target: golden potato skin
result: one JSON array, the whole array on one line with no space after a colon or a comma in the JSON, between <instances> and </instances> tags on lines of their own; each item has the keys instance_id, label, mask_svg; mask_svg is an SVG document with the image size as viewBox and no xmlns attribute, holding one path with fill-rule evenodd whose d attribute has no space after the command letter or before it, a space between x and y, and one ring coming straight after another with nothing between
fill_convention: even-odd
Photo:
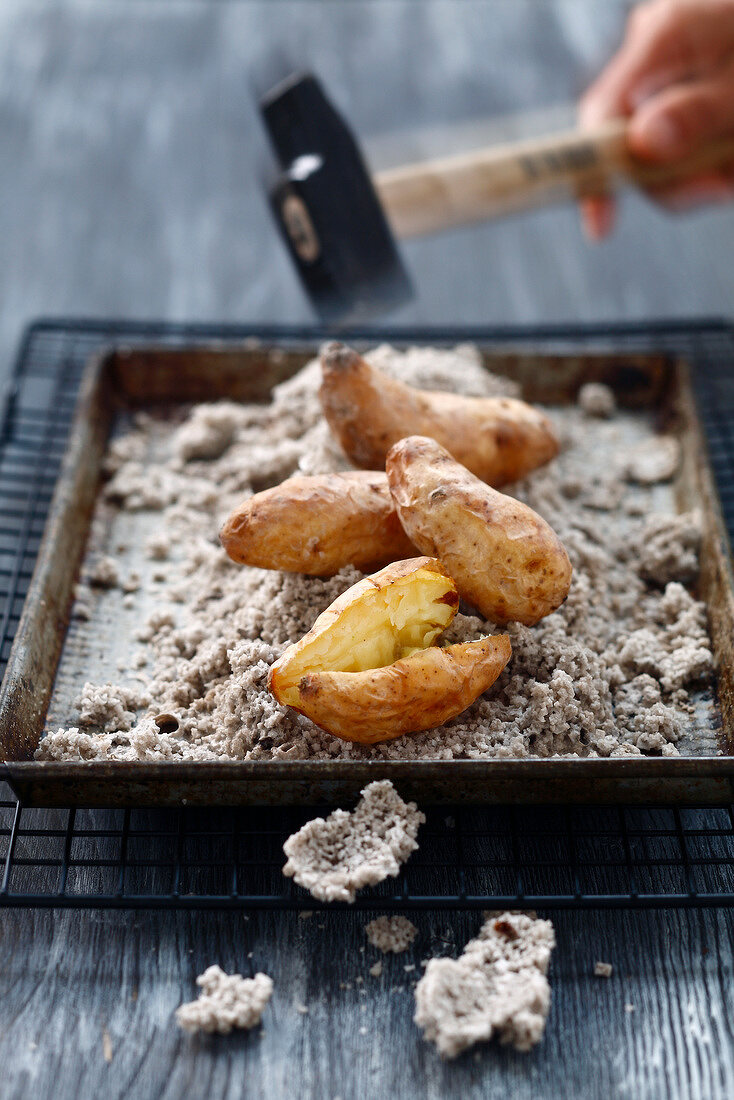
<instances>
[{"instance_id":1,"label":"golden potato skin","mask_svg":"<svg viewBox=\"0 0 734 1100\"><path fill-rule=\"evenodd\" d=\"M384 473L377 471L353 471L319 476L293 477L244 501L227 519L220 532L220 540L229 557L240 564L320 576L332 576L348 563L367 573L389 562L415 555L415 550L399 522Z\"/></svg>"},{"instance_id":2,"label":"golden potato skin","mask_svg":"<svg viewBox=\"0 0 734 1100\"><path fill-rule=\"evenodd\" d=\"M324 730L344 740L370 744L393 739L404 734L436 728L462 712L496 681L511 656L511 644L508 635L499 635L443 648L433 646L385 667L358 673L328 672L307 673L299 684L300 705L296 708Z\"/></svg>"},{"instance_id":3,"label":"golden potato skin","mask_svg":"<svg viewBox=\"0 0 734 1100\"><path fill-rule=\"evenodd\" d=\"M417 390L387 376L367 363L354 350L333 341L321 352L322 378L320 397L325 417L346 454L356 466L370 469L383 468L389 448L402 438L412 435L429 436L447 448L456 459L479 478L495 487L520 479L558 454L559 444L551 423L546 416L521 400L503 397L479 398L440 392Z\"/></svg>"},{"instance_id":4,"label":"golden potato skin","mask_svg":"<svg viewBox=\"0 0 734 1100\"><path fill-rule=\"evenodd\" d=\"M483 484L432 439L413 435L392 447L387 459L388 480L400 519L417 548L440 559L456 582L460 595L490 621L498 623L517 621L530 626L559 607L570 589L572 568L564 547L549 525L528 506Z\"/></svg>"},{"instance_id":5,"label":"golden potato skin","mask_svg":"<svg viewBox=\"0 0 734 1100\"><path fill-rule=\"evenodd\" d=\"M425 621L449 623L456 613L459 599L455 584L441 563L426 557L397 562L352 586L318 617L308 634L287 649L269 671L268 687L282 705L289 705L332 734L345 740L369 743L392 739L405 733L434 728L462 711L495 681L509 659L512 650L508 636L492 637L444 648L431 644L387 664L362 671L342 671L314 665L314 648L342 629L340 654L351 661L349 646L352 636L345 628L346 614L357 611L359 629L370 620L366 609L372 595L424 571L444 579L445 585L435 585L431 603L423 606ZM394 606L402 610L406 597L401 596ZM404 585L396 591L407 592Z\"/></svg>"}]
</instances>

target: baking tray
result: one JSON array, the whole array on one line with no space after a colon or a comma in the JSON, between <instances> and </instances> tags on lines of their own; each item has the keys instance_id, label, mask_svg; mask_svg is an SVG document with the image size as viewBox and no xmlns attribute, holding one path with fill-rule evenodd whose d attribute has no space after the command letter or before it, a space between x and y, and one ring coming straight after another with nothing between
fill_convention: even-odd
<instances>
[{"instance_id":1,"label":"baking tray","mask_svg":"<svg viewBox=\"0 0 734 1100\"><path fill-rule=\"evenodd\" d=\"M704 519L699 595L707 604L717 668L720 755L674 758L421 761L323 761L191 762L156 764L117 762L36 762L31 758L41 736L68 623L71 604L100 480L100 467L112 425L122 409L226 397L246 401L267 400L272 387L298 370L316 352L316 345L292 339L276 347L256 341L184 347L116 346L92 358L85 372L67 450L0 695L0 750L5 758L4 776L27 805L123 805L330 803L353 799L364 784L379 776L394 780L403 795L427 802L675 802L701 805L731 801L734 776L734 595L730 551L685 361L671 354L562 351L547 354L493 344L481 347L488 368L520 381L527 399L553 404L572 400L582 383L596 379L612 386L622 406L649 409L681 442L682 460L674 491L680 508L701 507ZM424 333L423 343L455 342Z\"/></svg>"}]
</instances>

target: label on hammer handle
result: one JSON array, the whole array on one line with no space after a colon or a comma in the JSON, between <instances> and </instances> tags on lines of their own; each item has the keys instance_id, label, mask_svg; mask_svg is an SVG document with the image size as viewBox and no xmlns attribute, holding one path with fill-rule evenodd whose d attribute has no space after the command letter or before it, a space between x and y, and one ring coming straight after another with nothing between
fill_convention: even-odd
<instances>
[{"instance_id":1,"label":"label on hammer handle","mask_svg":"<svg viewBox=\"0 0 734 1100\"><path fill-rule=\"evenodd\" d=\"M518 158L518 162L528 182L538 182L582 174L601 166L601 160L597 146L592 141L580 141L564 147L542 150L532 153L525 153Z\"/></svg>"},{"instance_id":2,"label":"label on hammer handle","mask_svg":"<svg viewBox=\"0 0 734 1100\"><path fill-rule=\"evenodd\" d=\"M321 246L306 205L298 195L291 192L284 197L280 207L282 222L297 256L305 263L314 263L318 258L321 251Z\"/></svg>"}]
</instances>

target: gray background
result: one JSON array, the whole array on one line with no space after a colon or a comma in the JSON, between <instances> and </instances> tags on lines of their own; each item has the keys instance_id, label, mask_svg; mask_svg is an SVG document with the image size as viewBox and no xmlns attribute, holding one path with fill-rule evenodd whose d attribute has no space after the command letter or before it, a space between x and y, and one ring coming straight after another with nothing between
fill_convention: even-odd
<instances>
[{"instance_id":1,"label":"gray background","mask_svg":"<svg viewBox=\"0 0 734 1100\"><path fill-rule=\"evenodd\" d=\"M267 155L252 101L252 87L292 63L317 69L365 142L375 165L568 122L574 100L619 40L626 6L613 0L401 0L241 3L170 0L111 2L3 0L0 12L0 370L6 371L23 324L39 314L266 322L309 320L310 313L266 214L260 180L267 172ZM364 998L338 984L362 972L363 915L337 913L300 922L295 915L70 913L0 912L0 1090L4 1097L251 1097L380 1098L384 1096L714 1098L734 1093L732 1025L732 921L728 912L561 913L554 916L559 944L552 965L553 1006L544 1043L529 1056L491 1048L446 1067L411 1025L412 996L390 991L403 980L403 958L388 960L385 978ZM416 301L392 321L492 323L732 314L732 207L674 220L628 193L614 240L599 248L585 243L573 208L559 208L412 244L405 250L420 292ZM171 1012L194 993L194 977L215 960L228 970L265 969L278 989L263 1034L190 1040L173 1027ZM477 917L424 914L418 958L465 941L477 928ZM591 976L597 958L615 964L609 982ZM104 1059L103 1031L110 1036L112 1062ZM296 1000L311 1005L307 1017L296 1013Z\"/></svg>"},{"instance_id":2,"label":"gray background","mask_svg":"<svg viewBox=\"0 0 734 1100\"><path fill-rule=\"evenodd\" d=\"M2 0L0 19L0 360L5 365L25 322L41 313L176 319L302 321L311 314L270 222L260 182L270 163L253 101L253 88L290 65L315 68L371 153L373 164L467 146L497 134L493 116L512 116L503 132L534 132L572 119L572 103L619 40L626 6L609 0L322 0L270 0L264 3L145 0L49 3L36 0ZM401 321L476 322L634 318L732 313L732 209L721 209L679 219L660 212L639 196L627 193L616 238L602 247L587 246L570 205L409 244L405 250L420 294L396 319Z\"/></svg>"}]
</instances>

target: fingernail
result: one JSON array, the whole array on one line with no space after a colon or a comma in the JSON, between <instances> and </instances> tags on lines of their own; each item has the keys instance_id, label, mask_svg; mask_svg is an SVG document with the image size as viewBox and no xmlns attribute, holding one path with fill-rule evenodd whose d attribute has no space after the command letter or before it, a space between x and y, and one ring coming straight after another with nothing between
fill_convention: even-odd
<instances>
[{"instance_id":1,"label":"fingernail","mask_svg":"<svg viewBox=\"0 0 734 1100\"><path fill-rule=\"evenodd\" d=\"M582 226L585 236L590 242L597 243L609 235L613 225L614 217L614 206L606 199L585 199L581 205L581 216Z\"/></svg>"},{"instance_id":2,"label":"fingernail","mask_svg":"<svg viewBox=\"0 0 734 1100\"><path fill-rule=\"evenodd\" d=\"M679 151L681 140L681 132L674 120L665 114L656 114L651 117L635 128L636 144L649 154L663 158L675 156Z\"/></svg>"}]
</instances>

